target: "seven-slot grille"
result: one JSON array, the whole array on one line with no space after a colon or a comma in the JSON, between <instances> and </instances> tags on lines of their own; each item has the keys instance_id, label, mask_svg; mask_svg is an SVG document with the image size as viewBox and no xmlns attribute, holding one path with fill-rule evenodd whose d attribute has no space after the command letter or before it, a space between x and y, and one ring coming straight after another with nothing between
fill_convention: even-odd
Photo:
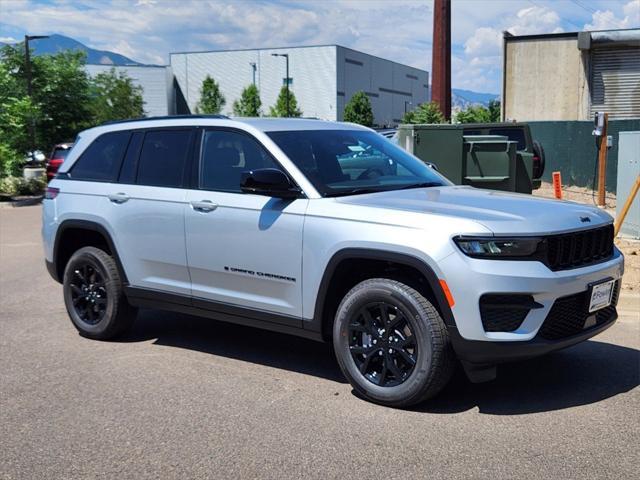
<instances>
[{"instance_id":1,"label":"seven-slot grille","mask_svg":"<svg viewBox=\"0 0 640 480\"><path fill-rule=\"evenodd\" d=\"M608 258L613 254L613 225L606 226L588 230L557 235L546 237L546 263L549 268L554 271L580 267L599 262Z\"/></svg>"}]
</instances>

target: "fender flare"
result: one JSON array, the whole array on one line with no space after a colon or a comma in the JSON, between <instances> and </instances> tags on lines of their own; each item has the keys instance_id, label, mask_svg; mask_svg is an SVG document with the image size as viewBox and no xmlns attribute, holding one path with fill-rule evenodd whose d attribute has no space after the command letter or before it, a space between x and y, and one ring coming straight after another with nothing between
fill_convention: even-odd
<instances>
[{"instance_id":1,"label":"fender flare","mask_svg":"<svg viewBox=\"0 0 640 480\"><path fill-rule=\"evenodd\" d=\"M431 267L421 259L412 255L382 250L362 248L348 248L337 251L331 258L327 264L316 297L313 321L309 328L322 333L325 302L331 281L337 267L342 261L352 259L367 259L388 261L414 268L424 277L434 295L437 304L436 306L442 315L445 324L449 327L455 327L455 319L437 276Z\"/></svg>"},{"instance_id":2,"label":"fender flare","mask_svg":"<svg viewBox=\"0 0 640 480\"><path fill-rule=\"evenodd\" d=\"M70 219L62 221L57 230L54 242L53 253L53 268L52 277L55 273L54 279L60 283L62 282L62 277L63 273L58 266L58 255L60 247L60 241L65 231L72 228L77 229L81 229L93 231L98 233L105 239L117 266L124 284L128 284L128 280L117 250L110 234L104 226L96 222L85 220Z\"/></svg>"}]
</instances>

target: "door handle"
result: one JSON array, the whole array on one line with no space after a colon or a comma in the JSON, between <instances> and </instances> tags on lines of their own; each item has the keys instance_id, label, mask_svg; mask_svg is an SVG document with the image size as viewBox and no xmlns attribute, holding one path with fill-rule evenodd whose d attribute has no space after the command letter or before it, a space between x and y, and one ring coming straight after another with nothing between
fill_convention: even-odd
<instances>
[{"instance_id":1,"label":"door handle","mask_svg":"<svg viewBox=\"0 0 640 480\"><path fill-rule=\"evenodd\" d=\"M108 195L109 200L113 203L118 204L122 204L128 201L130 197L124 193L120 192L119 193Z\"/></svg>"},{"instance_id":2,"label":"door handle","mask_svg":"<svg viewBox=\"0 0 640 480\"><path fill-rule=\"evenodd\" d=\"M193 210L203 213L208 213L215 210L219 206L208 200L203 200L201 201L191 201L190 204Z\"/></svg>"}]
</instances>

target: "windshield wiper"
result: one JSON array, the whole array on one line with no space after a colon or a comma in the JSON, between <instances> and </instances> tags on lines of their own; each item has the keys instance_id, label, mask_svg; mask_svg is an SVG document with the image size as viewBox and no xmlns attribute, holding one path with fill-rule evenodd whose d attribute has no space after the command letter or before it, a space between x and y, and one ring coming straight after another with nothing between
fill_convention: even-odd
<instances>
[{"instance_id":1,"label":"windshield wiper","mask_svg":"<svg viewBox=\"0 0 640 480\"><path fill-rule=\"evenodd\" d=\"M419 183L403 186L396 189L398 190L412 189L419 188L425 188L430 187L443 186L442 183L438 182L423 182Z\"/></svg>"}]
</instances>

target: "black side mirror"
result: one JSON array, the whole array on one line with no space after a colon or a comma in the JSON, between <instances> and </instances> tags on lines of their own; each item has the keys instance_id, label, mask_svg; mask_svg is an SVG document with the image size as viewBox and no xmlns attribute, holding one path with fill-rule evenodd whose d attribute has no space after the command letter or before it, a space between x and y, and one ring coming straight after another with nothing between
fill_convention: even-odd
<instances>
[{"instance_id":1,"label":"black side mirror","mask_svg":"<svg viewBox=\"0 0 640 480\"><path fill-rule=\"evenodd\" d=\"M302 192L298 187L294 185L286 174L279 169L271 168L265 168L242 172L240 185L242 192L268 196L279 198L299 198Z\"/></svg>"}]
</instances>

